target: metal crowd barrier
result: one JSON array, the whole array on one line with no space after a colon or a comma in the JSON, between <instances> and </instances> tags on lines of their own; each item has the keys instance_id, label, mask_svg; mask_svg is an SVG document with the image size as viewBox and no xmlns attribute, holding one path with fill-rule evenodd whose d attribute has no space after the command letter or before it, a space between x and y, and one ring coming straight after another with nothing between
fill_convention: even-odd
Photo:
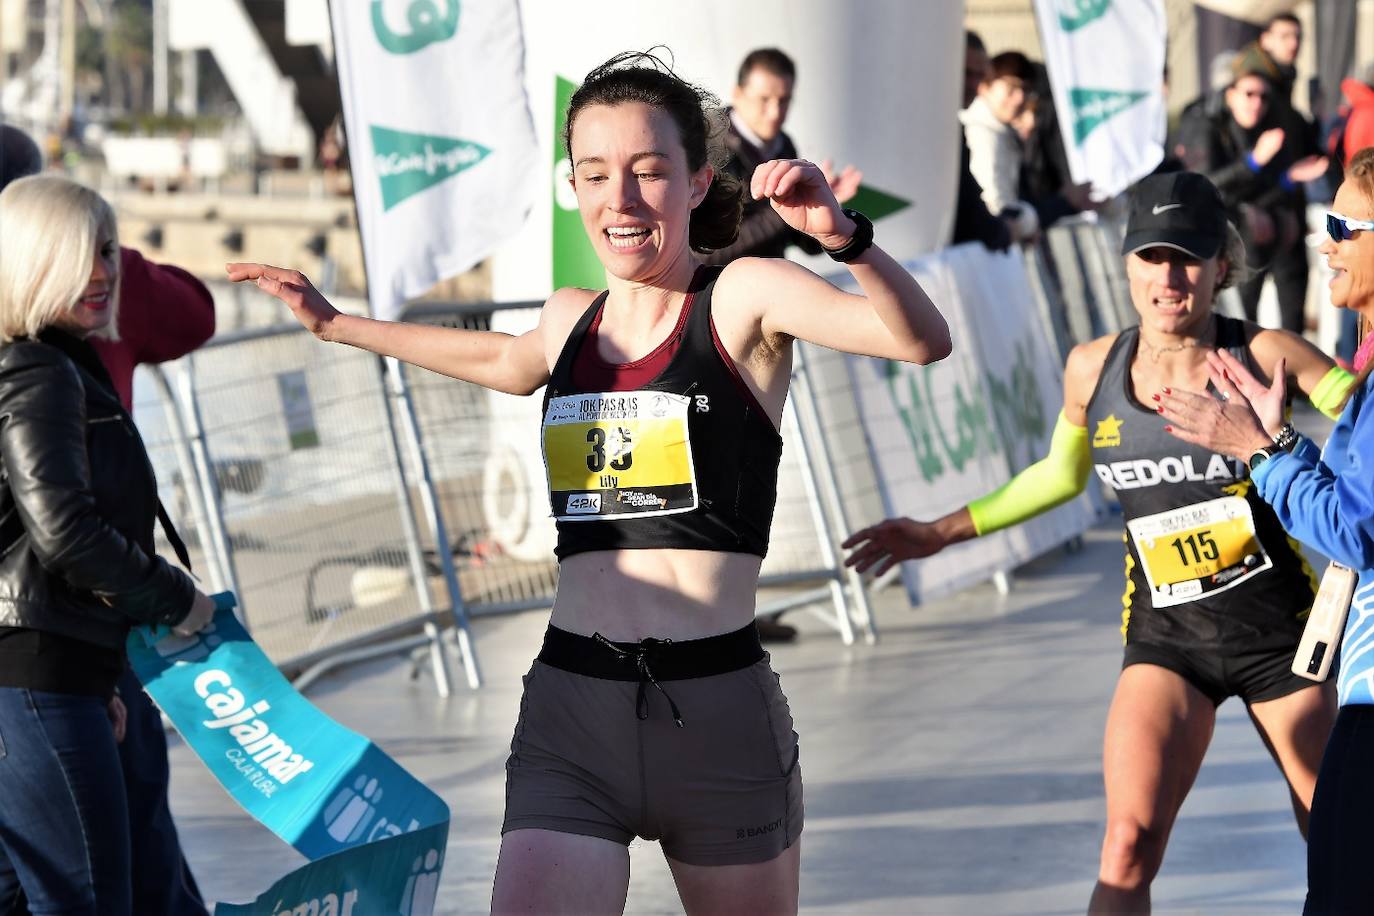
<instances>
[{"instance_id":1,"label":"metal crowd barrier","mask_svg":"<svg viewBox=\"0 0 1374 916\"><path fill-rule=\"evenodd\" d=\"M324 346L295 324L223 335L176 364L139 370L135 412L159 477L164 503L181 523L193 562L213 589L233 588L256 640L303 685L335 665L385 653L428 652L441 694L450 688L442 626L449 623L470 686L481 684L477 656L468 627L468 617L551 606L558 581L539 437L540 399L505 396L347 348ZM843 567L838 542L858 523L880 510L873 470L841 356L822 349L798 345L783 430L784 450L770 550L760 582L759 614L805 606L852 643L856 627L870 643L877 633L861 581ZM1059 351L1135 323L1119 251L1120 225L1072 218L1054 227L1024 253L1037 310ZM534 325L539 303L477 304L426 303L413 306L401 316L407 322L518 332Z\"/></svg>"},{"instance_id":2,"label":"metal crowd barrier","mask_svg":"<svg viewBox=\"0 0 1374 916\"><path fill-rule=\"evenodd\" d=\"M259 643L281 668L297 673L301 687L336 664L386 653L427 648L440 693L449 692L448 666L439 626L452 618L468 683L475 688L481 679L459 595L446 595L444 531L431 520L428 538L422 537L416 504L425 507L425 472L404 459L406 393L388 385L389 372L379 358L350 348L322 346L296 324L224 335L167 369L140 370L136 415L163 488L164 503L183 524L183 534L214 589L231 588L239 595L241 613Z\"/></svg>"},{"instance_id":3,"label":"metal crowd barrier","mask_svg":"<svg viewBox=\"0 0 1374 916\"><path fill-rule=\"evenodd\" d=\"M449 622L470 686L481 683L468 617L551 606L556 588L557 566L539 442L540 397L513 398L347 348L323 346L296 324L225 334L179 362L138 370L135 413L159 478L163 498L190 549L194 568L211 590L232 589L240 596L240 612L260 646L302 687L334 666L383 654L428 651L440 693L449 692L447 654L441 628ZM783 429L784 451L770 549L760 582L759 614L806 607L851 643L857 628L871 643L877 636L862 583L842 566L838 543L849 527L804 350L799 350ZM402 318L439 325L518 330L534 322L536 305L422 304Z\"/></svg>"},{"instance_id":4,"label":"metal crowd barrier","mask_svg":"<svg viewBox=\"0 0 1374 916\"><path fill-rule=\"evenodd\" d=\"M1118 221L1102 218L1091 220L1081 217L1070 217L1059 222L1045 232L1037 243L1026 247L1023 251L1036 305L1049 337L1065 359L1071 347L1138 324L1138 319L1131 302L1120 249L1124 228Z\"/></svg>"}]
</instances>

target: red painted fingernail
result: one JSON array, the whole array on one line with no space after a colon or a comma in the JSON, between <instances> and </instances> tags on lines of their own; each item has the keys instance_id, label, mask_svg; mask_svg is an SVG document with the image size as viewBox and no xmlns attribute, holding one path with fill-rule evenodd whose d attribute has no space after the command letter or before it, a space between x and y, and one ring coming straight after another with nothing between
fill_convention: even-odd
<instances>
[{"instance_id":1,"label":"red painted fingernail","mask_svg":"<svg viewBox=\"0 0 1374 916\"><path fill-rule=\"evenodd\" d=\"M1167 432L1172 432L1173 430L1172 426L1168 425L1166 425L1163 429Z\"/></svg>"},{"instance_id":2,"label":"red painted fingernail","mask_svg":"<svg viewBox=\"0 0 1374 916\"><path fill-rule=\"evenodd\" d=\"M1158 406L1157 405L1156 410L1157 412L1162 414L1164 410L1162 404Z\"/></svg>"},{"instance_id":3,"label":"red painted fingernail","mask_svg":"<svg viewBox=\"0 0 1374 916\"><path fill-rule=\"evenodd\" d=\"M1167 395L1171 395L1171 388L1167 387L1163 388L1163 393Z\"/></svg>"},{"instance_id":4,"label":"red painted fingernail","mask_svg":"<svg viewBox=\"0 0 1374 916\"><path fill-rule=\"evenodd\" d=\"M1154 401L1160 401L1160 396L1159 394L1155 394L1151 396Z\"/></svg>"}]
</instances>

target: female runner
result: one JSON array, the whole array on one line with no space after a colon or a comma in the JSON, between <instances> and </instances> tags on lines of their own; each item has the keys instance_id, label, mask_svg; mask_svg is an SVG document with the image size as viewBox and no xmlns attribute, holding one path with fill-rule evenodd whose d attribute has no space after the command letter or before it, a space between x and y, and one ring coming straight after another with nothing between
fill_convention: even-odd
<instances>
[{"instance_id":1,"label":"female runner","mask_svg":"<svg viewBox=\"0 0 1374 916\"><path fill-rule=\"evenodd\" d=\"M872 224L854 211L841 211L820 169L802 160L767 161L754 172L749 191L848 265L863 295L848 294L788 260L741 259L722 269L704 269L695 255L733 241L742 204L741 192L721 176L722 137L713 99L648 54L624 54L593 70L570 101L564 140L584 227L607 273L608 290L559 289L545 302L537 328L519 336L376 321L339 314L300 273L257 264L230 264L231 280L251 280L283 301L313 333L504 392L529 394L546 387L543 438L560 560L560 584L543 648L529 673L507 768L507 805L492 905L495 913L617 913L624 909L629 877L627 846L634 836L660 840L687 913L796 912L802 805L797 743L788 707L753 628L755 590L775 500L782 416L794 338L856 353L929 364L951 352L947 325L913 278L872 242Z\"/></svg>"},{"instance_id":2,"label":"female runner","mask_svg":"<svg viewBox=\"0 0 1374 916\"><path fill-rule=\"evenodd\" d=\"M947 546L1021 522L1081 493L1092 472L1117 493L1126 525L1126 586L1123 618L1124 662L1108 717L1104 744L1107 826L1090 913L1149 912L1149 886L1158 870L1172 825L1200 767L1221 701L1238 695L1288 783L1299 828L1305 837L1315 778L1336 708L1332 689L1292 675L1289 669L1313 595L1312 572L1268 505L1253 491L1245 464L1171 437L1156 412L1160 389L1204 390L1208 382L1207 353L1226 350L1264 379L1271 370L1286 371L1321 410L1334 411L1353 379L1300 337L1213 313L1213 300L1244 263L1243 246L1210 180L1191 172L1148 177L1134 189L1123 251L1138 327L1078 346L1070 353L1065 372L1065 400L1048 455L999 490L931 523L892 518L855 534L844 545L857 548L846 563L879 573L899 561L932 555Z\"/></svg>"}]
</instances>

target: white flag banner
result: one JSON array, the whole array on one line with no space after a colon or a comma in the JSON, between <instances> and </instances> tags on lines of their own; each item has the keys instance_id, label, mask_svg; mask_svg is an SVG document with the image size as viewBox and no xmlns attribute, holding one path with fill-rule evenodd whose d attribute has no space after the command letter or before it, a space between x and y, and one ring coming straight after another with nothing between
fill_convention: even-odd
<instances>
[{"instance_id":1,"label":"white flag banner","mask_svg":"<svg viewBox=\"0 0 1374 916\"><path fill-rule=\"evenodd\" d=\"M538 182L532 179L537 148L524 83L524 48L518 0L334 0L331 5L337 63L372 312L377 318L394 318L406 300L423 293L439 280L464 272L517 232L529 211Z\"/></svg>"},{"instance_id":2,"label":"white flag banner","mask_svg":"<svg viewBox=\"0 0 1374 916\"><path fill-rule=\"evenodd\" d=\"M1166 114L1163 86L1166 49L1166 18L1163 0L1034 0L1040 35L1073 181L1091 181L1097 193L1114 196L1154 169L1163 158L1166 129Z\"/></svg>"}]
</instances>

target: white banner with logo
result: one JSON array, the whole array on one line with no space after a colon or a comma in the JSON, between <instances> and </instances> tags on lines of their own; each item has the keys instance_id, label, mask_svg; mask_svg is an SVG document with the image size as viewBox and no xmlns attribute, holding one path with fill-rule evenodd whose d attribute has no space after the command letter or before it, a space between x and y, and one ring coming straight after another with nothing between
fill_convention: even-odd
<instances>
[{"instance_id":1,"label":"white banner with logo","mask_svg":"<svg viewBox=\"0 0 1374 916\"><path fill-rule=\"evenodd\" d=\"M538 183L532 179L537 148L524 86L524 46L517 0L371 0L336 0L331 4L337 62L372 310L377 317L393 318L405 300L423 293L440 280L465 271L521 228Z\"/></svg>"},{"instance_id":2,"label":"white banner with logo","mask_svg":"<svg viewBox=\"0 0 1374 916\"><path fill-rule=\"evenodd\" d=\"M1096 191L1112 197L1154 169L1163 157L1166 128L1166 114L1163 86L1166 49L1166 18L1163 0L1033 0L1040 34L1073 181L1091 181Z\"/></svg>"},{"instance_id":3,"label":"white banner with logo","mask_svg":"<svg viewBox=\"0 0 1374 916\"><path fill-rule=\"evenodd\" d=\"M926 367L864 357L848 357L849 369L887 515L933 520L997 488L1025 467L1045 456L1062 403L1062 369L1038 319L1022 257L1017 253L992 254L978 244L964 244L906 264L949 322L956 349L948 359ZM1087 530L1097 515L1087 494L1024 524L946 549L932 558L904 563L903 577L913 604L962 588L1024 562Z\"/></svg>"}]
</instances>

